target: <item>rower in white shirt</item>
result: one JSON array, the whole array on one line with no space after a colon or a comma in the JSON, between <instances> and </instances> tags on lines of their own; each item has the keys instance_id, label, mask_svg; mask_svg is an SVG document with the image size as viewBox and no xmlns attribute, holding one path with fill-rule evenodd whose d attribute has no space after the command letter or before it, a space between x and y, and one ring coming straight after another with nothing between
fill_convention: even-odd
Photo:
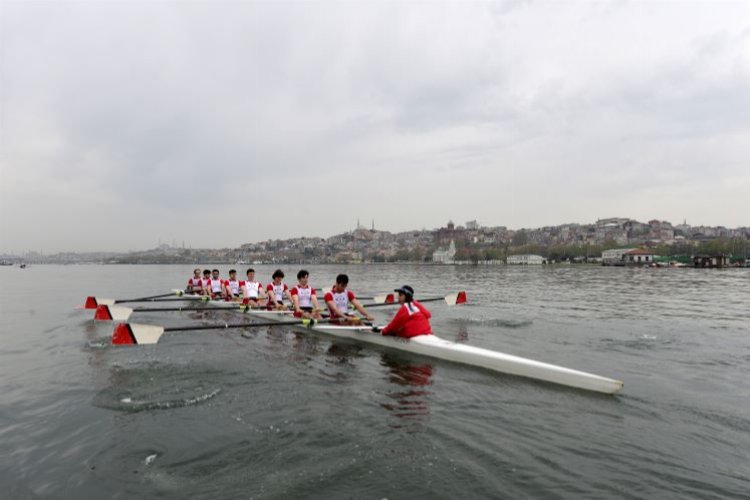
<instances>
[{"instance_id":1,"label":"rower in white shirt","mask_svg":"<svg viewBox=\"0 0 750 500\"><path fill-rule=\"evenodd\" d=\"M272 276L272 282L267 285L267 290L269 297L269 303L268 305L269 309L284 309L283 299L286 297L291 301L289 294L289 290L286 284L283 282L284 274L281 269L277 269Z\"/></svg>"},{"instance_id":2,"label":"rower in white shirt","mask_svg":"<svg viewBox=\"0 0 750 500\"><path fill-rule=\"evenodd\" d=\"M236 277L236 273L237 273L235 269L231 269L229 272L229 279L223 281L223 290L224 296L227 301L237 301L241 300L241 296L240 281Z\"/></svg>"},{"instance_id":3,"label":"rower in white shirt","mask_svg":"<svg viewBox=\"0 0 750 500\"><path fill-rule=\"evenodd\" d=\"M249 268L246 273L247 279L239 282L242 293L243 301L252 308L256 308L263 305L267 300L267 295L263 286L261 283L255 280L255 269Z\"/></svg>"},{"instance_id":4,"label":"rower in white shirt","mask_svg":"<svg viewBox=\"0 0 750 500\"><path fill-rule=\"evenodd\" d=\"M311 318L321 319L320 309L315 289L309 285L309 272L303 269L297 273L298 284L290 290L290 294L294 309L294 317Z\"/></svg>"}]
</instances>

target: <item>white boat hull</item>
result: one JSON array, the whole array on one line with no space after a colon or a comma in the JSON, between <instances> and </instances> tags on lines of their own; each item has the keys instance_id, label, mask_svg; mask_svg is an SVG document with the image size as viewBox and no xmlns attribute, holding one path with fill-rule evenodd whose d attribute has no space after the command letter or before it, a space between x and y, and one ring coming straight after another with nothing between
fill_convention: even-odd
<instances>
[{"instance_id":1,"label":"white boat hull","mask_svg":"<svg viewBox=\"0 0 750 500\"><path fill-rule=\"evenodd\" d=\"M295 330L306 331L312 330L316 332L402 351L462 364L479 367L499 372L601 393L612 394L619 392L623 386L623 382L589 373L499 352L444 340L434 335L423 335L409 339L373 333L369 327L353 326L343 326L319 324L312 327L292 326ZM289 321L289 316L261 313L250 311L251 315L257 315L265 320L276 318L280 321Z\"/></svg>"}]
</instances>

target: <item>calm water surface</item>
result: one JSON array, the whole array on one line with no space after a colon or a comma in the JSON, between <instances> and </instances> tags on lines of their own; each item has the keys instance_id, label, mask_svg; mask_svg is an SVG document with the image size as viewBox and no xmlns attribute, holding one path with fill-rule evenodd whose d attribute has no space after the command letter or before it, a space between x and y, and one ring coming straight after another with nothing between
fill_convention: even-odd
<instances>
[{"instance_id":1,"label":"calm water surface","mask_svg":"<svg viewBox=\"0 0 750 500\"><path fill-rule=\"evenodd\" d=\"M553 267L311 266L313 286L329 285L338 272L348 272L353 290L363 295L381 293L406 283L427 297L465 288L472 304L456 307L432 304L434 331L446 338L625 380L624 392L613 398L433 360L335 341L322 336L297 334L285 328L168 333L154 346L110 347L112 324L92 322L92 311L75 310L88 294L116 298L149 295L184 285L191 272L191 266L34 266L28 269L0 268L0 439L0 483L7 498L543 498L750 498L750 269L724 270L616 269L596 267ZM171 326L237 319L229 313L161 313L134 315L133 321ZM265 281L273 269L261 265L258 275ZM385 322L389 312L379 308L377 317Z\"/></svg>"}]
</instances>

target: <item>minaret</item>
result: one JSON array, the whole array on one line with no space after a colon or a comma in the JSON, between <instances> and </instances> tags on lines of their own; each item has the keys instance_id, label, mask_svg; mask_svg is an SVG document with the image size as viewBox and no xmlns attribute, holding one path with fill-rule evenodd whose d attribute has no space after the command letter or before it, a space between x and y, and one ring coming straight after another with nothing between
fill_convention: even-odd
<instances>
[{"instance_id":1,"label":"minaret","mask_svg":"<svg viewBox=\"0 0 750 500\"><path fill-rule=\"evenodd\" d=\"M371 228L373 232L375 230L374 221L374 217L372 220L372 226Z\"/></svg>"}]
</instances>

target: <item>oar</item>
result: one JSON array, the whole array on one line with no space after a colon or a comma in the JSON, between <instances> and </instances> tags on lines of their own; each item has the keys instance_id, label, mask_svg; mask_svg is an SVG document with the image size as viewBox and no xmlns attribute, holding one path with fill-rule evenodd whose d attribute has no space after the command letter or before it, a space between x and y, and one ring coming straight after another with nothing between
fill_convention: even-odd
<instances>
[{"instance_id":1,"label":"oar","mask_svg":"<svg viewBox=\"0 0 750 500\"><path fill-rule=\"evenodd\" d=\"M212 311L217 310L232 311L236 309L246 312L249 308L245 305L234 303L228 303L224 306L204 306L168 307L146 308L132 308L113 305L109 306L104 304L98 306L94 316L94 320L99 321L127 321L133 313L163 312L170 311L176 312L189 311Z\"/></svg>"},{"instance_id":2,"label":"oar","mask_svg":"<svg viewBox=\"0 0 750 500\"><path fill-rule=\"evenodd\" d=\"M379 295L372 297L373 302L377 304L388 304L393 303L396 301L393 293L388 293L390 294ZM369 297L357 297L363 300L367 300Z\"/></svg>"},{"instance_id":3,"label":"oar","mask_svg":"<svg viewBox=\"0 0 750 500\"><path fill-rule=\"evenodd\" d=\"M116 326L113 332L112 340L112 344L117 345L132 345L155 344L164 333L178 331L189 331L264 327L290 325L303 325L308 327L312 327L318 322L332 320L320 320L303 319L292 321L279 321L255 323L229 323L209 325L193 326L164 327L160 326L131 323L121 323Z\"/></svg>"},{"instance_id":4,"label":"oar","mask_svg":"<svg viewBox=\"0 0 750 500\"><path fill-rule=\"evenodd\" d=\"M174 289L169 293L132 299L118 299L102 298L91 296L87 297L84 308L87 309L96 309L100 304L109 305L113 305L117 303L149 301L155 301L166 300L161 297L169 297L175 295L179 297L185 296L186 299L199 298L202 296L186 295L184 290ZM186 300L184 299L170 299L173 300Z\"/></svg>"},{"instance_id":5,"label":"oar","mask_svg":"<svg viewBox=\"0 0 750 500\"><path fill-rule=\"evenodd\" d=\"M467 297L465 291L461 291L459 292L450 294L443 297L436 297L432 298L418 299L419 303L429 302L440 301L444 300L447 305L453 305L462 304L467 302ZM398 302L388 302L384 303L367 304L363 306L368 308L398 305Z\"/></svg>"},{"instance_id":6,"label":"oar","mask_svg":"<svg viewBox=\"0 0 750 500\"><path fill-rule=\"evenodd\" d=\"M103 303L107 305L126 303L130 303L145 302L149 303L168 302L175 302L198 301L207 302L212 300L219 301L219 299L213 299L209 296L201 295L186 295L179 298L167 298L145 299L130 299L120 300L118 299L111 302L113 303L105 302ZM101 305L103 300L112 300L110 299L98 299Z\"/></svg>"},{"instance_id":7,"label":"oar","mask_svg":"<svg viewBox=\"0 0 750 500\"><path fill-rule=\"evenodd\" d=\"M142 297L137 298L133 299L129 299L129 301L141 301L160 298L165 297L169 297L173 295L181 296L185 294L187 291L177 289L173 289L171 293Z\"/></svg>"},{"instance_id":8,"label":"oar","mask_svg":"<svg viewBox=\"0 0 750 500\"><path fill-rule=\"evenodd\" d=\"M394 300L394 297L392 293L388 294L384 294L380 295L370 296L357 295L357 299L362 300L371 300L377 303L390 302Z\"/></svg>"}]
</instances>

